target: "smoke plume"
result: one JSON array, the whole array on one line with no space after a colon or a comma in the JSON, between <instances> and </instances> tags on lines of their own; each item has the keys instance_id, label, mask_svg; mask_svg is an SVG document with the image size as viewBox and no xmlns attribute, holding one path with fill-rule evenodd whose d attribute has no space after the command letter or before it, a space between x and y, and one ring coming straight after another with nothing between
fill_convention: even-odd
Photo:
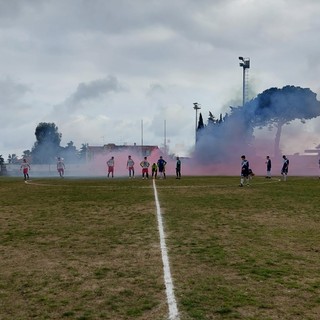
<instances>
[{"instance_id":1,"label":"smoke plume","mask_svg":"<svg viewBox=\"0 0 320 320\"><path fill-rule=\"evenodd\" d=\"M266 90L260 94L254 99L246 103L244 106L230 107L230 112L217 119L210 113L207 125L199 128L197 134L197 142L193 158L197 159L197 162L204 164L225 164L234 162L234 158L239 158L241 154L245 154L252 158L256 157L256 151L253 145L255 140L254 131L257 129L266 127L270 129L274 128L276 131L273 148L274 152L273 156L278 158L281 154L280 146L281 132L284 125L288 124L292 121L298 119L303 123L320 115L320 103L316 98L316 94L308 88L304 88L292 86L286 86L280 89L278 88L271 88Z\"/></svg>"}]
</instances>

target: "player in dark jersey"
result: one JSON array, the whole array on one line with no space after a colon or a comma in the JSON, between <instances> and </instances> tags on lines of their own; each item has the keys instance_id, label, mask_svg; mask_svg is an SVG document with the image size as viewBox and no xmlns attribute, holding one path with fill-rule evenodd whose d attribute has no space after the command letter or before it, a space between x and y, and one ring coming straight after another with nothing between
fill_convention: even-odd
<instances>
[{"instance_id":1,"label":"player in dark jersey","mask_svg":"<svg viewBox=\"0 0 320 320\"><path fill-rule=\"evenodd\" d=\"M245 180L247 185L248 187L249 185L249 176L250 172L249 167L249 161L247 160L246 159L245 155L242 155L241 158L242 162L241 163L241 174L240 187L243 187Z\"/></svg>"},{"instance_id":2,"label":"player in dark jersey","mask_svg":"<svg viewBox=\"0 0 320 320\"><path fill-rule=\"evenodd\" d=\"M181 179L181 161L179 157L177 157L176 160L176 179Z\"/></svg>"},{"instance_id":3,"label":"player in dark jersey","mask_svg":"<svg viewBox=\"0 0 320 320\"><path fill-rule=\"evenodd\" d=\"M157 163L159 175L160 175L160 178L162 178L166 179L165 168L165 167L167 163L163 158L161 155Z\"/></svg>"},{"instance_id":4,"label":"player in dark jersey","mask_svg":"<svg viewBox=\"0 0 320 320\"><path fill-rule=\"evenodd\" d=\"M266 163L265 161L266 165L266 169L267 173L266 178L271 179L271 160L269 156L266 157Z\"/></svg>"},{"instance_id":5,"label":"player in dark jersey","mask_svg":"<svg viewBox=\"0 0 320 320\"><path fill-rule=\"evenodd\" d=\"M281 170L281 174L283 177L283 181L286 181L287 180L288 170L289 164L289 160L284 154L283 156L283 165Z\"/></svg>"}]
</instances>

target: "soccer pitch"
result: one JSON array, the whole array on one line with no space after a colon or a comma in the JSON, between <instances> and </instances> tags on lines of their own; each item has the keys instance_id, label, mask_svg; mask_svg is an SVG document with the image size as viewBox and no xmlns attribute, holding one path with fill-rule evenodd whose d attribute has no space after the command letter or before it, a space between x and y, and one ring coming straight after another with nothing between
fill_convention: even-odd
<instances>
[{"instance_id":1,"label":"soccer pitch","mask_svg":"<svg viewBox=\"0 0 320 320\"><path fill-rule=\"evenodd\" d=\"M320 232L320 179L310 177L289 177L287 182L255 176L249 187L239 188L239 177L183 177L180 181L171 176L164 180L150 180L119 178L80 178L38 178L25 183L19 178L0 177L0 319L148 319L153 320L170 319L170 304L176 303L177 310L176 319L291 319L320 319ZM167 254L168 267L163 266L163 250ZM168 294L168 284L175 301ZM159 217L163 228L163 236L159 225Z\"/></svg>"}]
</instances>

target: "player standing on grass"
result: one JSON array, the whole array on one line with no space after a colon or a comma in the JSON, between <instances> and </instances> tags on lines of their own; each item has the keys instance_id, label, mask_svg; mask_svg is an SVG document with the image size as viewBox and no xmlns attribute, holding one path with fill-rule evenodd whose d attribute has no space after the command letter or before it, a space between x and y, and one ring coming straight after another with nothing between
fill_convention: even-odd
<instances>
[{"instance_id":1,"label":"player standing on grass","mask_svg":"<svg viewBox=\"0 0 320 320\"><path fill-rule=\"evenodd\" d=\"M31 170L31 168L29 164L26 159L23 159L23 161L20 168L20 172L22 170L23 172L25 182L27 180L29 180L29 170Z\"/></svg>"},{"instance_id":2,"label":"player standing on grass","mask_svg":"<svg viewBox=\"0 0 320 320\"><path fill-rule=\"evenodd\" d=\"M163 158L161 155L157 163L158 169L160 176L160 178L162 178L166 179L165 168L165 167L167 163Z\"/></svg>"},{"instance_id":3,"label":"player standing on grass","mask_svg":"<svg viewBox=\"0 0 320 320\"><path fill-rule=\"evenodd\" d=\"M114 158L113 156L107 161L108 171L107 178L108 176L109 178L110 172L113 179L114 175Z\"/></svg>"},{"instance_id":4,"label":"player standing on grass","mask_svg":"<svg viewBox=\"0 0 320 320\"><path fill-rule=\"evenodd\" d=\"M176 160L177 160L176 163L176 179L181 179L181 161L179 157L177 157Z\"/></svg>"},{"instance_id":5,"label":"player standing on grass","mask_svg":"<svg viewBox=\"0 0 320 320\"><path fill-rule=\"evenodd\" d=\"M129 171L129 178L131 178L131 175L134 179L134 164L135 164L133 160L129 154L127 162L127 168Z\"/></svg>"},{"instance_id":6,"label":"player standing on grass","mask_svg":"<svg viewBox=\"0 0 320 320\"><path fill-rule=\"evenodd\" d=\"M145 175L147 180L149 176L148 169L150 165L150 164L147 159L147 156L146 158L145 156L143 161L141 161L140 165L142 168L142 179L145 179Z\"/></svg>"},{"instance_id":7,"label":"player standing on grass","mask_svg":"<svg viewBox=\"0 0 320 320\"><path fill-rule=\"evenodd\" d=\"M267 168L267 173L266 178L271 179L271 160L269 156L266 157L266 163L265 161Z\"/></svg>"},{"instance_id":8,"label":"player standing on grass","mask_svg":"<svg viewBox=\"0 0 320 320\"><path fill-rule=\"evenodd\" d=\"M155 179L157 178L157 174L158 168L156 163L153 163L151 168L152 170L152 178Z\"/></svg>"},{"instance_id":9,"label":"player standing on grass","mask_svg":"<svg viewBox=\"0 0 320 320\"><path fill-rule=\"evenodd\" d=\"M57 163L57 170L61 178L65 177L64 176L65 165L62 158L58 157L57 160L58 160Z\"/></svg>"},{"instance_id":10,"label":"player standing on grass","mask_svg":"<svg viewBox=\"0 0 320 320\"><path fill-rule=\"evenodd\" d=\"M283 181L286 181L287 179L288 170L289 164L289 160L284 154L283 156L283 165L281 170L281 174L283 177Z\"/></svg>"},{"instance_id":11,"label":"player standing on grass","mask_svg":"<svg viewBox=\"0 0 320 320\"><path fill-rule=\"evenodd\" d=\"M248 187L249 185L249 161L247 160L246 159L245 155L242 155L241 158L242 162L241 163L241 174L240 187L243 187L244 185L245 179Z\"/></svg>"}]
</instances>

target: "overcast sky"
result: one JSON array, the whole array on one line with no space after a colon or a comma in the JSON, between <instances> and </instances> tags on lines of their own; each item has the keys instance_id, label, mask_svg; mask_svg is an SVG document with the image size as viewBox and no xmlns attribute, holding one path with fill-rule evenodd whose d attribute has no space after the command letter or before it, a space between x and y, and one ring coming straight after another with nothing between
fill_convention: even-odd
<instances>
[{"instance_id":1,"label":"overcast sky","mask_svg":"<svg viewBox=\"0 0 320 320\"><path fill-rule=\"evenodd\" d=\"M72 140L78 149L82 144L99 145L107 143L125 144L141 143L143 130L143 144L163 146L165 133L170 151L179 155L186 155L194 143L195 119L194 102L201 104L201 112L206 122L210 110L216 116L229 111L229 105L242 105L242 69L239 65L238 56L250 57L249 86L252 97L271 87L282 87L289 84L308 88L320 95L320 53L320 1L314 0L78 0L0 0L0 125L1 131L0 152L6 160L9 154L15 153L20 157L24 150L31 149L35 141L35 128L41 122L54 122L62 134L62 147ZM302 152L306 148L312 148L319 144L320 120L316 119L303 125L295 124L283 132L286 152Z\"/></svg>"}]
</instances>

